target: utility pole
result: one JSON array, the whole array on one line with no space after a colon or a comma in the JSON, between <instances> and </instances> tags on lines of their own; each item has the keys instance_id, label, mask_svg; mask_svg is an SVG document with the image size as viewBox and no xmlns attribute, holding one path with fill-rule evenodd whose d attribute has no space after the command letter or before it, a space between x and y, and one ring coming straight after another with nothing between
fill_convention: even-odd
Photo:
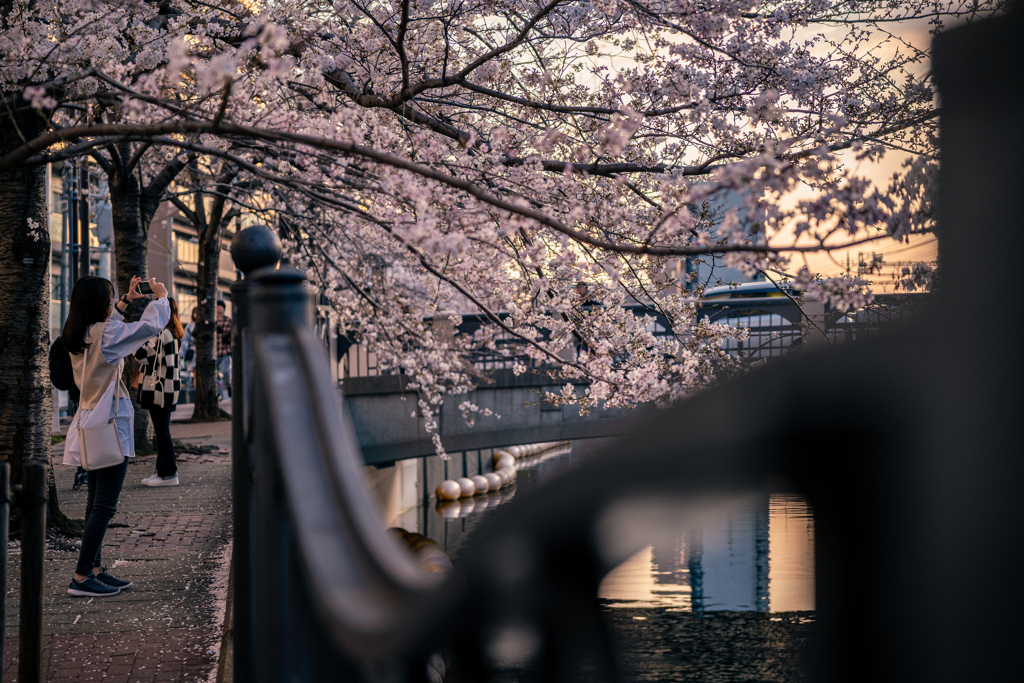
<instances>
[{"instance_id":1,"label":"utility pole","mask_svg":"<svg viewBox=\"0 0 1024 683\"><path fill-rule=\"evenodd\" d=\"M78 228L77 175L77 167L75 163L69 161L65 189L65 195L67 203L70 249L69 257L70 261L71 274L70 281L72 285L79 279L78 258Z\"/></svg>"},{"instance_id":2,"label":"utility pole","mask_svg":"<svg viewBox=\"0 0 1024 683\"><path fill-rule=\"evenodd\" d=\"M79 254L80 259L79 276L82 277L90 275L90 240L89 217L88 188L88 169L86 159L81 159L79 170L79 201L78 216L80 229Z\"/></svg>"},{"instance_id":3,"label":"utility pole","mask_svg":"<svg viewBox=\"0 0 1024 683\"><path fill-rule=\"evenodd\" d=\"M61 212L62 222L61 269L60 305L61 305L60 319L62 327L66 320L68 303L70 293L69 280L70 273L69 269L70 261L69 250L70 246L69 233L70 214L68 210L70 206L65 206ZM66 199L68 195L68 173L69 165L65 162L61 168L62 194ZM52 194L52 186L48 191Z\"/></svg>"}]
</instances>

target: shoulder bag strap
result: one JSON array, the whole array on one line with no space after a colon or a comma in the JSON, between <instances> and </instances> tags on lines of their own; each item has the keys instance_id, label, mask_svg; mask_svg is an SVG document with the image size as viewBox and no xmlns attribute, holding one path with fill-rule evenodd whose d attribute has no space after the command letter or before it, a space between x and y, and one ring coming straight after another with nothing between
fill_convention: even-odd
<instances>
[{"instance_id":1,"label":"shoulder bag strap","mask_svg":"<svg viewBox=\"0 0 1024 683\"><path fill-rule=\"evenodd\" d=\"M118 393L116 383L120 380L116 373L112 380L113 387L112 396L112 402L113 416L110 421L115 420L119 412L118 399ZM84 353L83 366L83 385L85 381L85 375L88 371L88 352L89 344L85 342L83 353ZM92 343L98 343L102 346L102 333L99 340Z\"/></svg>"},{"instance_id":2,"label":"shoulder bag strap","mask_svg":"<svg viewBox=\"0 0 1024 683\"><path fill-rule=\"evenodd\" d=\"M118 394L119 384L121 380L120 375L115 372L112 382L113 387L112 394L112 406L113 412L111 422L115 421L118 415L119 411Z\"/></svg>"},{"instance_id":3,"label":"shoulder bag strap","mask_svg":"<svg viewBox=\"0 0 1024 683\"><path fill-rule=\"evenodd\" d=\"M158 383L162 392L163 388L163 378L161 375L160 368L165 366L163 355L163 331L157 336L156 349L156 353L153 366L153 388L155 392Z\"/></svg>"}]
</instances>

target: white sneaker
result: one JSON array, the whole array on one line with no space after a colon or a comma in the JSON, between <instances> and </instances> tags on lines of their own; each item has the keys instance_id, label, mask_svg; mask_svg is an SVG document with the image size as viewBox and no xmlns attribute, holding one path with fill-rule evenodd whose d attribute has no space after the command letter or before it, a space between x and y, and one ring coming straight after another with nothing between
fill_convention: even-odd
<instances>
[{"instance_id":1,"label":"white sneaker","mask_svg":"<svg viewBox=\"0 0 1024 683\"><path fill-rule=\"evenodd\" d=\"M165 478L155 474L141 481L142 484L149 487L154 487L179 486L179 479L177 474L173 475L170 477Z\"/></svg>"}]
</instances>

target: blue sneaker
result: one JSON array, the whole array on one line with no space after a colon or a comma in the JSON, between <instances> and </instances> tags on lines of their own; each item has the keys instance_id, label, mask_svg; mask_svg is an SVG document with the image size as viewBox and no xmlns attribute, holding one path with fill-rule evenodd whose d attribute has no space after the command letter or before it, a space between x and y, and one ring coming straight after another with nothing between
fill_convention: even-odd
<instances>
[{"instance_id":1,"label":"blue sneaker","mask_svg":"<svg viewBox=\"0 0 1024 683\"><path fill-rule=\"evenodd\" d=\"M105 568L103 568L99 574L94 574L93 578L108 586L123 590L131 587L132 583L129 581L119 579L106 572Z\"/></svg>"},{"instance_id":2,"label":"blue sneaker","mask_svg":"<svg viewBox=\"0 0 1024 683\"><path fill-rule=\"evenodd\" d=\"M67 592L69 596L84 597L105 597L115 595L119 593L120 589L104 584L91 575L84 580L80 582L73 578Z\"/></svg>"}]
</instances>

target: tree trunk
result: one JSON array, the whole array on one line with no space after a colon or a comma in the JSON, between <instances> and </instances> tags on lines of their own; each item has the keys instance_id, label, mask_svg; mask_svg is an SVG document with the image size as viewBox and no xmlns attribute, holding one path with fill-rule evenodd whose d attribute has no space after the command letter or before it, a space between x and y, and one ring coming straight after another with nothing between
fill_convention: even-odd
<instances>
[{"instance_id":1,"label":"tree trunk","mask_svg":"<svg viewBox=\"0 0 1024 683\"><path fill-rule=\"evenodd\" d=\"M197 280L197 306L200 311L194 334L196 345L196 390L194 419L216 419L220 417L219 398L217 390L217 366L215 337L216 327L216 305L221 245L221 221L217 221L200 235Z\"/></svg>"},{"instance_id":2,"label":"tree trunk","mask_svg":"<svg viewBox=\"0 0 1024 683\"><path fill-rule=\"evenodd\" d=\"M124 174L118 169L112 175L108 175L115 248L116 283L119 295L128 291L132 275L148 279L148 251L147 246L148 222L144 222L140 208L141 191L135 174ZM131 391L135 414L135 447L138 456L155 453L153 446L154 432L149 421L149 411L142 408L138 402L137 392ZM138 321L147 304L148 300L138 300L127 308L125 316L128 321ZM132 356L125 360L124 379L128 386L139 364ZM131 152L128 147L122 149L122 155L127 155Z\"/></svg>"},{"instance_id":3,"label":"tree trunk","mask_svg":"<svg viewBox=\"0 0 1024 683\"><path fill-rule=\"evenodd\" d=\"M51 248L48 222L44 165L31 168L18 168L0 174L0 460L11 463L11 483L21 483L24 462L35 461L47 464L49 484L49 512L50 525L66 531L68 519L60 512L56 486L52 474L51 443L53 401L48 372L48 353L50 337L50 270ZM35 111L0 115L0 156L42 133L41 120ZM12 93L0 92L0 97L7 98Z\"/></svg>"}]
</instances>

